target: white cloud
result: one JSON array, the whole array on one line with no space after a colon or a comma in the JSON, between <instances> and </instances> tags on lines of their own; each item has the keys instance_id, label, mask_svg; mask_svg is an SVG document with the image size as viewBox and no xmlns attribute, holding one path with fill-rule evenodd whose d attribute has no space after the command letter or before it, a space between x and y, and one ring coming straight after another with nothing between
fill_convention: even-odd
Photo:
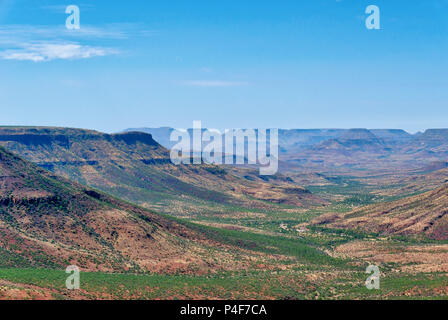
<instances>
[{"instance_id":1,"label":"white cloud","mask_svg":"<svg viewBox=\"0 0 448 320\"><path fill-rule=\"evenodd\" d=\"M196 80L192 81L188 81L183 84L190 86L207 87L231 87L248 85L248 83L246 82L225 81L216 80Z\"/></svg>"},{"instance_id":2,"label":"white cloud","mask_svg":"<svg viewBox=\"0 0 448 320\"><path fill-rule=\"evenodd\" d=\"M46 40L58 38L87 39L125 39L136 36L150 36L155 34L156 32L145 28L143 25L121 23L119 24L111 24L99 27L82 24L80 29L74 30L68 30L64 24L53 26L40 25L36 26L32 25L0 25L0 40L10 40L13 38L17 40L27 40L39 38L39 40Z\"/></svg>"},{"instance_id":3,"label":"white cloud","mask_svg":"<svg viewBox=\"0 0 448 320\"><path fill-rule=\"evenodd\" d=\"M119 51L96 44L100 40L107 40L109 44L113 40L123 40L131 38L153 36L154 32L148 29L143 25L139 24L125 23L111 24L97 27L93 26L81 25L81 29L75 30L69 30L63 25L53 26L33 25L0 25L0 59L11 60L18 60L40 62L61 59L69 60L72 59L85 59L95 57L99 57L119 53Z\"/></svg>"},{"instance_id":4,"label":"white cloud","mask_svg":"<svg viewBox=\"0 0 448 320\"><path fill-rule=\"evenodd\" d=\"M107 48L95 47L87 46L76 43L37 43L31 44L25 43L19 48L0 51L0 58L7 60L15 60L39 62L50 61L58 59L64 59L68 60L81 59L104 56L117 53L115 50Z\"/></svg>"}]
</instances>

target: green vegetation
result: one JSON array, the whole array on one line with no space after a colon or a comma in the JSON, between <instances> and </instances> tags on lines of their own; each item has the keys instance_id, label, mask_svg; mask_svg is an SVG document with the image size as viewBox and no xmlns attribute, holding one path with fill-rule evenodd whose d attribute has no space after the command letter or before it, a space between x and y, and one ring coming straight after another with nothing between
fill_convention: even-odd
<instances>
[{"instance_id":1,"label":"green vegetation","mask_svg":"<svg viewBox=\"0 0 448 320\"><path fill-rule=\"evenodd\" d=\"M184 168L167 173L161 157L159 166L140 165L145 159L90 163L88 168L102 173L100 181L94 185L102 190L141 205L150 206L162 215L155 214L97 191L57 177L0 149L3 167L1 172L14 186L3 192L0 198L0 220L4 228L0 230L0 279L5 280L5 286L36 286L25 290L48 290L54 298L72 298L65 288L65 266L76 260L81 265L103 266L118 273L82 272L82 289L77 298L154 299L185 299L208 298L236 299L379 299L420 297L425 298L446 297L448 285L447 274L441 272L421 273L415 261L399 262L387 260L388 255L400 254L414 245L417 256L431 245L442 245L448 242L431 240L421 236L387 236L355 230L341 230L310 224L313 219L324 214L345 213L363 206L402 198L405 194L384 197L380 186L357 177L335 176L326 179L332 184L307 187L311 192L331 201L330 205L299 206L258 199L252 194L233 199L230 192L211 190L197 184L189 184L176 176L187 173L196 178L206 174L215 178L227 178L230 172L218 167ZM196 264L188 270L166 270L174 274L151 274L115 246L115 242L120 236L137 244L144 242L146 246L138 249L150 251L160 245L154 241L163 241L161 248L171 254L181 252L193 260L199 257L216 254L215 260L203 260L203 270ZM365 287L365 267L374 262L381 265L381 291L368 291ZM53 169L81 182L86 182L79 165L55 164ZM237 267L231 272L219 264L221 257ZM46 245L33 247L28 240L31 234L36 244L41 242ZM94 249L84 250L82 241L91 242ZM62 254L53 254L53 250L68 249ZM118 151L127 148L120 139ZM193 242L198 255L191 255ZM354 247L347 250L337 250L347 245ZM92 142L91 147L94 151L98 144ZM158 259L164 255L164 251L158 253ZM207 181L219 183L220 179ZM173 211L179 218L172 218ZM419 207L417 202L411 208Z\"/></svg>"},{"instance_id":2,"label":"green vegetation","mask_svg":"<svg viewBox=\"0 0 448 320\"><path fill-rule=\"evenodd\" d=\"M141 299L209 299L213 298L222 299L370 299L413 299L408 294L412 292L420 292L419 298L434 298L433 291L448 286L448 277L444 274L436 274L421 273L414 275L407 275L388 273L383 276L380 283L380 290L368 290L365 286L366 274L360 271L340 272L335 272L336 280L332 277L319 279L318 283L307 280L307 272L299 270L292 271L250 272L238 272L201 276L173 275L154 275L112 274L96 272L81 272L81 289L77 295L86 298ZM57 298L62 299L70 297L70 292L65 289L65 282L68 275L62 270L9 268L11 269L0 269L0 278L23 285L32 285L51 292ZM438 299L447 299L444 295Z\"/></svg>"},{"instance_id":3,"label":"green vegetation","mask_svg":"<svg viewBox=\"0 0 448 320\"><path fill-rule=\"evenodd\" d=\"M311 239L293 238L252 233L234 230L229 230L209 227L183 222L192 228L197 230L209 238L245 249L257 251L272 254L280 254L295 257L300 263L317 265L323 268L327 266L337 266L346 265L346 261L339 259L332 258L320 250L315 245L316 243Z\"/></svg>"}]
</instances>

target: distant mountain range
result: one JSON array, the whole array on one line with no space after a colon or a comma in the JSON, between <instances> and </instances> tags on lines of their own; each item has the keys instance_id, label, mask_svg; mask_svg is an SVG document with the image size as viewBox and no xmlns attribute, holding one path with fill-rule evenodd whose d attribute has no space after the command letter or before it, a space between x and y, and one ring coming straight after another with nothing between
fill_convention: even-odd
<instances>
[{"instance_id":1,"label":"distant mountain range","mask_svg":"<svg viewBox=\"0 0 448 320\"><path fill-rule=\"evenodd\" d=\"M412 139L416 135L412 135L401 129L374 129L370 130L364 129L289 129L291 130L279 129L279 143L281 150L285 153L297 151L307 147L313 146L329 140L337 139L345 134L347 134L351 131L354 132L363 130L365 132L369 131L374 135L390 144L403 143ZM166 148L170 149L174 146L176 142L170 141L170 134L175 129L168 127L161 127L159 128L138 128L126 129L125 132L143 132L151 134L153 138ZM186 129L191 133L193 129Z\"/></svg>"},{"instance_id":2,"label":"distant mountain range","mask_svg":"<svg viewBox=\"0 0 448 320\"><path fill-rule=\"evenodd\" d=\"M31 162L64 177L144 206L159 210L166 213L185 214L193 210L197 211L198 204L214 207L218 205L237 206L246 208L269 207L269 202L302 206L324 202L282 175L267 177L259 177L258 170L252 169L224 168L208 165L175 165L171 163L168 150L157 143L150 134L139 132L129 132L118 134L106 134L89 130L65 128L31 127L0 127L0 145Z\"/></svg>"},{"instance_id":3,"label":"distant mountain range","mask_svg":"<svg viewBox=\"0 0 448 320\"><path fill-rule=\"evenodd\" d=\"M383 168L400 168L409 167L416 168L428 165L433 162L448 160L448 129L429 129L422 133L412 134L400 129L292 129L290 130L279 130L280 168L284 170L295 168L335 169L340 168L362 169ZM158 141L167 148L171 148L176 143L170 141L170 134L175 129L165 127L161 128L134 128L125 131L137 131L149 133Z\"/></svg>"}]
</instances>

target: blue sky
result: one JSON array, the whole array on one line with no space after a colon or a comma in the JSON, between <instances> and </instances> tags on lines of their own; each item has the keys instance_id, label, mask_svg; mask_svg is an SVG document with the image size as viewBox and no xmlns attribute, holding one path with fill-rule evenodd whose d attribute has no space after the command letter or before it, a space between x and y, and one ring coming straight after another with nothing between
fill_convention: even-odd
<instances>
[{"instance_id":1,"label":"blue sky","mask_svg":"<svg viewBox=\"0 0 448 320\"><path fill-rule=\"evenodd\" d=\"M89 128L107 132L115 132L130 127L150 127L169 126L179 128L191 127L193 120L201 120L205 126L222 129L243 127L268 128L402 128L413 132L427 128L448 127L448 0L403 1L399 0L323 0L255 1L251 0L139 1L90 1L0 0L0 125L45 125ZM373 3L381 9L381 30L367 30L365 26L365 8ZM65 8L71 4L79 5L81 13L81 30L67 30Z\"/></svg>"}]
</instances>

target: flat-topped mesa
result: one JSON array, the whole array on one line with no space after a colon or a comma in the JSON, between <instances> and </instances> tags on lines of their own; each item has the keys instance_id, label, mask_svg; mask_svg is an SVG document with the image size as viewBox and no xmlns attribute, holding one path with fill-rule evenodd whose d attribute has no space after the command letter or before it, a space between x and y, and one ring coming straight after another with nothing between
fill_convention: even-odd
<instances>
[{"instance_id":1,"label":"flat-topped mesa","mask_svg":"<svg viewBox=\"0 0 448 320\"><path fill-rule=\"evenodd\" d=\"M79 164L95 162L103 160L126 160L119 158L124 155L117 150L123 149L132 153L132 160L169 158L169 152L157 143L150 134L135 132L112 134L103 133L91 130L81 129L49 127L0 127L0 144L9 150L21 155L28 160L41 164L45 167L47 163L66 163Z\"/></svg>"},{"instance_id":2,"label":"flat-topped mesa","mask_svg":"<svg viewBox=\"0 0 448 320\"><path fill-rule=\"evenodd\" d=\"M407 143L413 139L413 135L412 135L404 130L400 129L372 129L369 131L374 134L379 138L383 140L386 144L391 145L402 145Z\"/></svg>"},{"instance_id":3,"label":"flat-topped mesa","mask_svg":"<svg viewBox=\"0 0 448 320\"><path fill-rule=\"evenodd\" d=\"M53 143L63 146L67 146L68 148L69 143L69 139L64 135L39 134L0 134L0 141L12 141L24 144L28 146L34 145L37 146L50 145Z\"/></svg>"},{"instance_id":4,"label":"flat-topped mesa","mask_svg":"<svg viewBox=\"0 0 448 320\"><path fill-rule=\"evenodd\" d=\"M344 152L351 151L360 151L381 152L385 150L386 143L367 129L351 129L343 133L339 138L327 140L317 145L312 146L312 150L319 151L329 151L334 152L339 150Z\"/></svg>"},{"instance_id":5,"label":"flat-topped mesa","mask_svg":"<svg viewBox=\"0 0 448 320\"><path fill-rule=\"evenodd\" d=\"M66 148L70 148L70 142L79 139L101 139L103 134L89 130L64 128L50 127L0 127L0 142L3 146L14 142L30 146L50 146L53 144Z\"/></svg>"},{"instance_id":6,"label":"flat-topped mesa","mask_svg":"<svg viewBox=\"0 0 448 320\"><path fill-rule=\"evenodd\" d=\"M101 135L103 134L94 130L73 128L57 127L37 127L39 126L34 127L30 126L31 127L23 126L0 126L0 134L6 135L19 134L24 134L47 135L63 135L67 136L96 135Z\"/></svg>"},{"instance_id":7,"label":"flat-topped mesa","mask_svg":"<svg viewBox=\"0 0 448 320\"><path fill-rule=\"evenodd\" d=\"M444 143L448 143L448 129L428 129L422 134L417 138L418 140L435 141L439 141Z\"/></svg>"},{"instance_id":8,"label":"flat-topped mesa","mask_svg":"<svg viewBox=\"0 0 448 320\"><path fill-rule=\"evenodd\" d=\"M367 129L357 128L359 129L351 129L346 132L339 137L338 140L343 141L349 141L353 140L360 141L369 141L382 144L384 142L383 141L370 131Z\"/></svg>"},{"instance_id":9,"label":"flat-topped mesa","mask_svg":"<svg viewBox=\"0 0 448 320\"><path fill-rule=\"evenodd\" d=\"M102 140L122 142L122 141L129 145L139 142L152 146L160 146L153 138L151 134L139 132L130 132L115 134L111 134L101 133L96 131L83 129L62 128L52 127L0 127L0 141L3 142L12 141L28 145L48 145L55 143L61 146L69 147L71 142L93 140Z\"/></svg>"},{"instance_id":10,"label":"flat-topped mesa","mask_svg":"<svg viewBox=\"0 0 448 320\"><path fill-rule=\"evenodd\" d=\"M118 141L124 141L127 145L135 144L138 142L140 142L150 146L159 146L159 145L153 138L151 134L147 133L132 131L133 132L129 132L110 135L112 139Z\"/></svg>"},{"instance_id":11,"label":"flat-topped mesa","mask_svg":"<svg viewBox=\"0 0 448 320\"><path fill-rule=\"evenodd\" d=\"M408 139L412 138L412 135L406 131L402 129L370 129L369 131L376 135L377 136L384 139L385 138L403 139Z\"/></svg>"},{"instance_id":12,"label":"flat-topped mesa","mask_svg":"<svg viewBox=\"0 0 448 320\"><path fill-rule=\"evenodd\" d=\"M431 153L432 155L436 152L446 152L448 149L448 129L428 129L423 133L416 135L414 139L410 142L408 147L410 151L408 152L417 152L426 151ZM446 154L444 153L441 155L443 156ZM438 148L442 146L442 149Z\"/></svg>"}]
</instances>

